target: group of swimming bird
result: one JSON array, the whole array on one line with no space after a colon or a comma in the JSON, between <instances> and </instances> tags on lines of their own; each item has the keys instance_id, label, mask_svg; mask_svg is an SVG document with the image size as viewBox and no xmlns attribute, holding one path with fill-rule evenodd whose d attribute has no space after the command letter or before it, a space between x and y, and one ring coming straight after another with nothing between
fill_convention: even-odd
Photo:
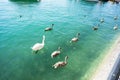
<instances>
[{"instance_id":1,"label":"group of swimming bird","mask_svg":"<svg viewBox=\"0 0 120 80\"><path fill-rule=\"evenodd\" d=\"M97 23L97 25L93 27L93 30L98 30L99 23L98 25ZM112 28L115 30L119 29L118 28L118 25L117 24ZM100 19L100 22L103 23L104 22L104 18ZM116 16L115 15L114 20L117 20L118 18L118 16Z\"/></svg>"},{"instance_id":2,"label":"group of swimming bird","mask_svg":"<svg viewBox=\"0 0 120 80\"><path fill-rule=\"evenodd\" d=\"M33 52L37 53L37 52L43 48L45 44L45 35L43 35L42 43L38 43L34 44L32 48ZM65 66L67 63L68 56L65 56L65 60L64 61L60 61L56 62L53 66L55 69L59 67ZM61 53L61 47L57 47L59 48L51 54L51 58L53 58L57 56ZM80 33L76 33L78 34L73 38L72 38L70 42L77 42L79 39ZM53 28L54 24L52 24L51 27L49 27L45 28L45 31L51 31ZM98 25L93 27L93 30L98 30L99 23ZM118 25L116 25L112 28L115 30L117 30L118 29ZM104 22L104 18L103 17L100 21L102 24ZM118 18L118 16L114 17L114 20L117 20Z\"/></svg>"}]
</instances>

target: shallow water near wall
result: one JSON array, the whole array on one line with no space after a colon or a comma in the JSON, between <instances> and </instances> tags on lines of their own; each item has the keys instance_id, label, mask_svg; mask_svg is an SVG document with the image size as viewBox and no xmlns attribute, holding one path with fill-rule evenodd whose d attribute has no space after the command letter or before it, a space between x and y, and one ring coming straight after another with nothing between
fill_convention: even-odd
<instances>
[{"instance_id":1,"label":"shallow water near wall","mask_svg":"<svg viewBox=\"0 0 120 80\"><path fill-rule=\"evenodd\" d=\"M39 3L33 2L9 1L5 0L1 0L0 3L0 80L56 80L84 80L83 76L87 74L91 74L92 73L87 73L90 68L95 66L92 66L93 62L98 59L100 55L104 52L105 48L109 46L109 45L117 34L120 33L120 29L116 30L117 31L113 30L113 26L117 23L119 27L120 25L120 15L119 17L120 9L120 4L113 4L109 2L107 3L101 4L94 2L88 2L81 0L41 0ZM45 47L36 54L33 54L31 48L34 44L38 42L42 43L42 37L44 34L46 38L45 41ZM56 69L55 69L51 66L58 61L63 61L65 56L68 56L68 63L66 66ZM62 49L61 54L53 59L50 56L52 52L56 50L60 46ZM77 33L80 33L80 37L78 42L72 43L70 43L70 40L74 37L75 37ZM51 24L54 24L54 27L52 31L45 32L44 29L49 26L51 26ZM99 29L96 31L92 31L92 26L99 24ZM104 18L104 23L100 23L100 18ZM114 20L114 16L118 16L118 20ZM21 15L22 17L19 16Z\"/></svg>"}]
</instances>

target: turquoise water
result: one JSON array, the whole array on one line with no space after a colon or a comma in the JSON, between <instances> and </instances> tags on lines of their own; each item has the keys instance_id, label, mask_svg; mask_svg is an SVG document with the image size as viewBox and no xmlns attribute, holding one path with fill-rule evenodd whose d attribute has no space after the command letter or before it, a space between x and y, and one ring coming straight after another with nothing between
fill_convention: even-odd
<instances>
[{"instance_id":1,"label":"turquoise water","mask_svg":"<svg viewBox=\"0 0 120 80\"><path fill-rule=\"evenodd\" d=\"M93 62L98 59L100 55L105 53L101 53L109 46L109 44L113 42L113 38L119 33L120 33L120 29L119 29L115 31L112 29L115 24L118 24L120 27L120 4L116 4L106 3L100 5L98 3L75 0L40 0L42 1L38 3L30 2L17 2L4 0L0 0L0 80L90 80L88 79L84 79L85 74L93 74L91 73L87 73L90 68L95 66L92 66ZM42 40L42 36L44 35L46 36L45 45L43 49L38 52L38 54L33 54L31 48L35 43L43 41ZM63 67L56 69L52 68L52 65L58 61L62 61L67 54L68 58L69 56L68 63L65 67ZM52 52L56 50L59 46L62 48L62 53L58 56L53 59L50 56ZM74 43L70 43L70 40L79 32L81 33L80 38L78 42ZM46 27L51 25L53 22L55 25L53 30L48 32L43 32ZM100 24L99 29L98 31L93 31L91 26L99 24ZM106 19L104 23L101 23L98 21L102 18ZM113 17L115 16L117 15L119 16L118 20L114 20ZM23 15L20 19L19 15Z\"/></svg>"}]
</instances>

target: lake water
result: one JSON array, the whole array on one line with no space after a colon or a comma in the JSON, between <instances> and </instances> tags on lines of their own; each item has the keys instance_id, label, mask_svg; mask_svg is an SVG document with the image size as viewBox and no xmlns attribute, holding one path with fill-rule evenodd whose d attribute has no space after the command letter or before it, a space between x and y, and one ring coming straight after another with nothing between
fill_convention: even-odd
<instances>
[{"instance_id":1,"label":"lake water","mask_svg":"<svg viewBox=\"0 0 120 80\"><path fill-rule=\"evenodd\" d=\"M120 25L120 4L113 4L109 2L103 4L99 4L95 2L87 2L83 0L42 0L38 3L34 2L22 2L14 1L0 0L0 80L88 80L92 73L90 70L100 63L94 63L95 61L99 59L100 55L104 55L106 53L102 53L106 50L104 49L109 48L109 47L114 40L114 38L119 32L120 34L120 29L116 30L117 31L113 30L113 26L117 23L119 27ZM35 43L39 42L41 43L43 34L46 38L45 40L45 44L44 48L40 50L37 54L33 54L31 48ZM55 69L51 66L58 61L63 61L65 56L68 56L68 63L66 66L56 69ZM62 49L61 54L58 56L52 59L50 55L54 51L60 46ZM80 33L80 37L78 42L72 43L70 43L70 40L78 33ZM51 31L45 32L44 29L52 24L53 23L55 28ZM92 26L99 24L99 29L96 31L92 31ZM100 23L100 18L104 18L104 23ZM114 16L118 16L118 20L114 20ZM21 18L18 16L22 15L22 17Z\"/></svg>"}]
</instances>

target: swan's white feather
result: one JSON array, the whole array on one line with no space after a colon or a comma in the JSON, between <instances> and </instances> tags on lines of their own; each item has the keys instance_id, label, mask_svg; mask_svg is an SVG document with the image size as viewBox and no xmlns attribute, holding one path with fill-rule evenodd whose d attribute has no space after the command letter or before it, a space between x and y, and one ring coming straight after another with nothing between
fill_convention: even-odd
<instances>
[{"instance_id":1,"label":"swan's white feather","mask_svg":"<svg viewBox=\"0 0 120 80\"><path fill-rule=\"evenodd\" d=\"M34 51L42 49L44 46L43 44L37 43L32 47L32 51L33 49Z\"/></svg>"},{"instance_id":2,"label":"swan's white feather","mask_svg":"<svg viewBox=\"0 0 120 80\"><path fill-rule=\"evenodd\" d=\"M54 51L51 55L52 58L55 56L53 55L60 54L60 51Z\"/></svg>"}]
</instances>

